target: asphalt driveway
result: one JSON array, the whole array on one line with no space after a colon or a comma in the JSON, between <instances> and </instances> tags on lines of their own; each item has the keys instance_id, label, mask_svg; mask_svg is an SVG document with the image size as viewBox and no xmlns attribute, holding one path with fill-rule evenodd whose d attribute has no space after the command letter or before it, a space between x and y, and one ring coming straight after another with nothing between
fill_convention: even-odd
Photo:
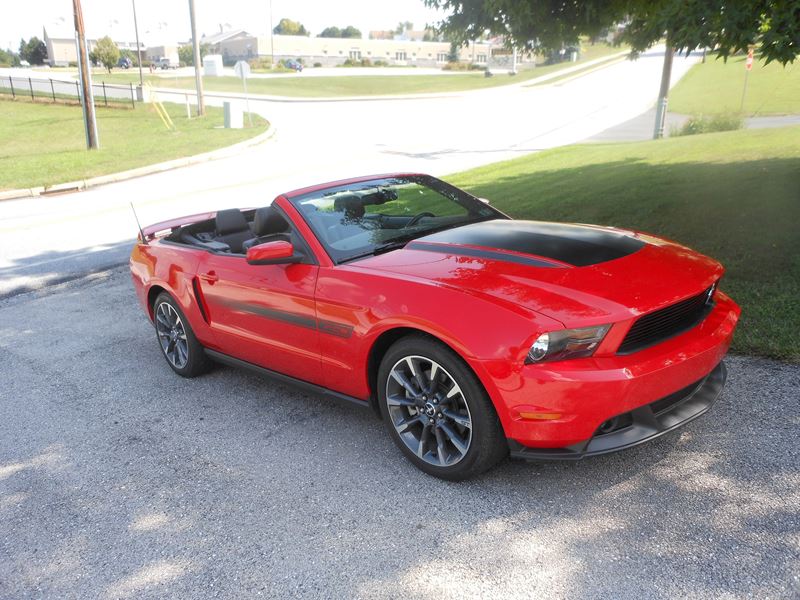
<instances>
[{"instance_id":1,"label":"asphalt driveway","mask_svg":"<svg viewBox=\"0 0 800 600\"><path fill-rule=\"evenodd\" d=\"M480 479L458 485L426 477L403 460L371 413L308 395L240 371L222 367L192 382L178 378L163 362L151 328L136 303L126 270L118 270L0 303L0 598L194 597L452 598L474 596L505 598L642 598L797 597L800 592L800 367L753 359L731 358L729 384L718 406L674 435L623 453L572 464L507 462Z\"/></svg>"}]
</instances>

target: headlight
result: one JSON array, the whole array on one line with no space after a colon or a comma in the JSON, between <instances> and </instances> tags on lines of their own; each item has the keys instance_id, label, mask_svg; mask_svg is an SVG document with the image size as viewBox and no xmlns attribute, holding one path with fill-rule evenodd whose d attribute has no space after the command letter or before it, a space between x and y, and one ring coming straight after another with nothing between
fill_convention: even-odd
<instances>
[{"instance_id":1,"label":"headlight","mask_svg":"<svg viewBox=\"0 0 800 600\"><path fill-rule=\"evenodd\" d=\"M525 362L529 364L546 361L567 359L591 356L599 345L610 328L610 324L602 326L563 330L545 333L539 336L530 349Z\"/></svg>"}]
</instances>

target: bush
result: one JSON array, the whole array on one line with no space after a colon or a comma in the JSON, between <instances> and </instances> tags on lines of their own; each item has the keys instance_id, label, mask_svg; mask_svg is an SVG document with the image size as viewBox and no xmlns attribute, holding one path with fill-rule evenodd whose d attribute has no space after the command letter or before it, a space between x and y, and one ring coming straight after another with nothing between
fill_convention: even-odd
<instances>
[{"instance_id":1,"label":"bush","mask_svg":"<svg viewBox=\"0 0 800 600\"><path fill-rule=\"evenodd\" d=\"M270 70L272 67L271 61L267 58L255 58L248 61L248 63L252 69Z\"/></svg>"},{"instance_id":2,"label":"bush","mask_svg":"<svg viewBox=\"0 0 800 600\"><path fill-rule=\"evenodd\" d=\"M723 114L709 117L700 116L696 117L692 117L679 129L674 128L670 131L671 136L682 136L725 131L737 130L742 128L744 124L742 117L735 115L728 115Z\"/></svg>"},{"instance_id":3,"label":"bush","mask_svg":"<svg viewBox=\"0 0 800 600\"><path fill-rule=\"evenodd\" d=\"M469 69L469 64L456 61L451 61L442 66L442 70L449 71L461 71Z\"/></svg>"},{"instance_id":4,"label":"bush","mask_svg":"<svg viewBox=\"0 0 800 600\"><path fill-rule=\"evenodd\" d=\"M322 63L320 62L315 62L314 64L313 62L313 67L317 68L322 67Z\"/></svg>"}]
</instances>

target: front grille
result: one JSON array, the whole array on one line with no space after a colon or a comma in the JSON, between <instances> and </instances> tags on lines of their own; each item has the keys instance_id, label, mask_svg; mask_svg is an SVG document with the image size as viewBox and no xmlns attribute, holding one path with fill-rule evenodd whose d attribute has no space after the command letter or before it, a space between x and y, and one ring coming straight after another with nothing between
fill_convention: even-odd
<instances>
[{"instance_id":1,"label":"front grille","mask_svg":"<svg viewBox=\"0 0 800 600\"><path fill-rule=\"evenodd\" d=\"M618 350L618 354L629 354L651 346L684 332L700 323L708 313L713 305L713 294L716 284L697 295L641 317L635 322L624 339Z\"/></svg>"}]
</instances>

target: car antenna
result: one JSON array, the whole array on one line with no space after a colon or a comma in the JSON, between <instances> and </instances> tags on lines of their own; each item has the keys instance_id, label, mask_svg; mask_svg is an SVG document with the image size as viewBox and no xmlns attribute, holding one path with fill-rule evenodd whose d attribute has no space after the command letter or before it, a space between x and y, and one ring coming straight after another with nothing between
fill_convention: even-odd
<instances>
[{"instance_id":1,"label":"car antenna","mask_svg":"<svg viewBox=\"0 0 800 600\"><path fill-rule=\"evenodd\" d=\"M146 245L148 244L147 240L144 233L135 210L134 206L132 202L130 202L130 205L135 218L142 242Z\"/></svg>"}]
</instances>

